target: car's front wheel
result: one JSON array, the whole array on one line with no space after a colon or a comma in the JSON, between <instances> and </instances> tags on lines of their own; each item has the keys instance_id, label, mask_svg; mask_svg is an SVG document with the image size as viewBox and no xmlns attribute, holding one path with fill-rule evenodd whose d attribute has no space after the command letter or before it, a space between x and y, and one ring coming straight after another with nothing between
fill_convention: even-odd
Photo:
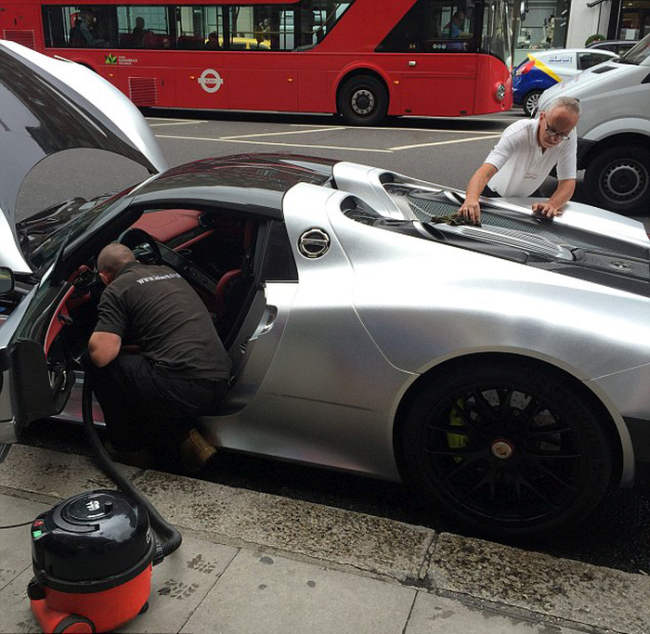
<instances>
[{"instance_id":1,"label":"car's front wheel","mask_svg":"<svg viewBox=\"0 0 650 634\"><path fill-rule=\"evenodd\" d=\"M614 212L624 214L647 214L650 206L650 151L642 147L621 145L609 148L595 157L587 167L584 180L585 193L590 203Z\"/></svg>"},{"instance_id":2,"label":"car's front wheel","mask_svg":"<svg viewBox=\"0 0 650 634\"><path fill-rule=\"evenodd\" d=\"M402 450L410 480L431 500L472 530L486 535L538 535L565 528L584 518L596 507L608 488L612 472L612 457L606 435L590 406L549 371L524 364L496 362L488 364L476 364L435 378L412 405L405 421Z\"/></svg>"},{"instance_id":3,"label":"car's front wheel","mask_svg":"<svg viewBox=\"0 0 650 634\"><path fill-rule=\"evenodd\" d=\"M533 116L537 108L538 104L542 91L537 90L533 90L528 93L525 97L522 102L522 107L526 116L531 117Z\"/></svg>"}]
</instances>

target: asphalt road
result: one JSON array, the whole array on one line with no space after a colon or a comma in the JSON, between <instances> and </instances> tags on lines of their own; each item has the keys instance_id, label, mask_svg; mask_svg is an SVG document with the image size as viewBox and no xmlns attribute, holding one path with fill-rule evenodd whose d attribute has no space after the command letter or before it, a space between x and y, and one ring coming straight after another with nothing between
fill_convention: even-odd
<instances>
[{"instance_id":1,"label":"asphalt road","mask_svg":"<svg viewBox=\"0 0 650 634\"><path fill-rule=\"evenodd\" d=\"M255 152L287 152L320 156L384 167L436 183L462 188L493 146L504 128L521 117L520 110L500 115L459 119L396 119L383 128L350 128L330 116L305 116L190 113L186 112L150 113L149 121L171 167L204 157ZM458 528L443 517L437 517L404 487L359 477L243 456L222 454L204 477L217 482L383 516L444 531L458 532ZM650 573L649 537L650 515L650 493L620 490L613 493L586 527L552 543L520 544L524 547L633 572ZM66 152L54 161L46 160L31 173L19 198L18 218L26 217L56 201L77 195L87 197L121 189L145 178L145 171L124 160L99 152L76 150ZM77 429L51 422L34 426L25 441L77 452L85 451L84 440ZM582 198L579 188L575 199Z\"/></svg>"}]
</instances>

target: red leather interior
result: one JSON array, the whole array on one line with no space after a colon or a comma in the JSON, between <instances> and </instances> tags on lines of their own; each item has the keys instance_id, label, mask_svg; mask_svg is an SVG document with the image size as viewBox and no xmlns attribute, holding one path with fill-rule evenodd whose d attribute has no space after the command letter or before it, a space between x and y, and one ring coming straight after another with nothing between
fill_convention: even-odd
<instances>
[{"instance_id":1,"label":"red leather interior","mask_svg":"<svg viewBox=\"0 0 650 634\"><path fill-rule=\"evenodd\" d=\"M133 226L145 231L155 238L158 242L165 243L173 238L197 228L199 225L200 212L195 210L174 209L150 212L143 215L140 218Z\"/></svg>"}]
</instances>

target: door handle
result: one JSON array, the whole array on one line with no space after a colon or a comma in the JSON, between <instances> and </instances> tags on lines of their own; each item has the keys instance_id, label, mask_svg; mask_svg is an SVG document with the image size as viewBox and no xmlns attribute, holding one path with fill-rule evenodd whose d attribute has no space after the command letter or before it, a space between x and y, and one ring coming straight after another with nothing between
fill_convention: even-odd
<instances>
[{"instance_id":1,"label":"door handle","mask_svg":"<svg viewBox=\"0 0 650 634\"><path fill-rule=\"evenodd\" d=\"M250 338L250 341L254 341L259 337L263 335L268 333L272 328L274 324L277 317L278 310L276 306L267 306L265 311L266 315L266 318L262 320L253 334Z\"/></svg>"},{"instance_id":2,"label":"door handle","mask_svg":"<svg viewBox=\"0 0 650 634\"><path fill-rule=\"evenodd\" d=\"M409 61L408 62L408 66L411 67L415 67L417 64L417 62L413 60Z\"/></svg>"}]
</instances>

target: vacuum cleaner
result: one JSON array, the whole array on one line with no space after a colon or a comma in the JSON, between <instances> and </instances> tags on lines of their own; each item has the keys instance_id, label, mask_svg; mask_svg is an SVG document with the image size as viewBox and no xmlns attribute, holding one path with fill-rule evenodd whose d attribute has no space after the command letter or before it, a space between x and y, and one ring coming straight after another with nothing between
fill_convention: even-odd
<instances>
[{"instance_id":1,"label":"vacuum cleaner","mask_svg":"<svg viewBox=\"0 0 650 634\"><path fill-rule=\"evenodd\" d=\"M62 634L108 632L120 627L148 609L152 568L181 546L181 534L167 522L135 486L114 465L97 436L92 415L92 387L86 375L83 388L82 402L83 418L87 437L103 470L119 487L121 491L99 490L78 494L61 502L35 519L31 524L33 576L27 588L32 610L44 632ZM164 540L157 544L153 530Z\"/></svg>"}]
</instances>

